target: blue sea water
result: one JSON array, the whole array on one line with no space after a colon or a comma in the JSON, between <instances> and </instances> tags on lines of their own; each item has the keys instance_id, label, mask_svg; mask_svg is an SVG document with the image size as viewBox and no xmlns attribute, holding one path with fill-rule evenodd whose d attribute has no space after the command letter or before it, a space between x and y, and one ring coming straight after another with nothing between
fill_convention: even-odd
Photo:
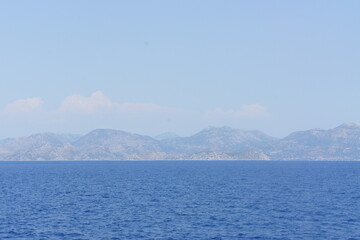
<instances>
[{"instance_id":1,"label":"blue sea water","mask_svg":"<svg viewBox=\"0 0 360 240\"><path fill-rule=\"evenodd\" d=\"M162 161L134 162L0 162L0 239L360 239L360 162L289 162L245 161Z\"/></svg>"}]
</instances>

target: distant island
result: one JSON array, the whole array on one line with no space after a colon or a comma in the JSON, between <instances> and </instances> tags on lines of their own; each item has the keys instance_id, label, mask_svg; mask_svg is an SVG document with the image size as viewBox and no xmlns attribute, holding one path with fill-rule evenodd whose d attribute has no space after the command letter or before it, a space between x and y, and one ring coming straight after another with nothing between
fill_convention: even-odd
<instances>
[{"instance_id":1,"label":"distant island","mask_svg":"<svg viewBox=\"0 0 360 240\"><path fill-rule=\"evenodd\" d=\"M163 134L156 138L110 129L97 129L83 136L77 135L66 135L50 133L40 133L25 137L0 140L0 161L48 161L61 160L65 161L78 160L334 160L339 161L360 160L360 125L352 123L345 123L337 127L329 130L316 129L294 132L284 138L279 139L267 135L259 131L249 131L225 127L209 127L189 137L180 137L175 134Z\"/></svg>"}]
</instances>

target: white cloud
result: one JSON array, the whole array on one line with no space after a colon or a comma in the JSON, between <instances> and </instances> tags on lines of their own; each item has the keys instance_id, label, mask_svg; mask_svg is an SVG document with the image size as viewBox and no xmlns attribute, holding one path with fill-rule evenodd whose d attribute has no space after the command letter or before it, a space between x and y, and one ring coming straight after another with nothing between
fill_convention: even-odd
<instances>
[{"instance_id":1,"label":"white cloud","mask_svg":"<svg viewBox=\"0 0 360 240\"><path fill-rule=\"evenodd\" d=\"M59 107L59 112L85 113L94 113L100 110L109 109L115 104L106 96L100 91L96 91L89 97L85 97L81 95L74 95L66 97L61 104L60 109Z\"/></svg>"},{"instance_id":2,"label":"white cloud","mask_svg":"<svg viewBox=\"0 0 360 240\"><path fill-rule=\"evenodd\" d=\"M183 109L146 103L124 102L120 103L112 100L100 91L96 91L89 96L85 96L77 94L65 97L58 108L54 110L48 109L43 109L43 101L39 98L20 99L6 105L0 116L10 116L11 119L4 118L0 120L6 122L10 125L16 122L17 125L26 129L30 126L41 130L63 132L86 132L98 128L108 128L121 129L128 131L150 134L155 134L166 131L177 131L181 128L183 132L190 132L198 130L209 125L226 125L234 127L249 128L253 126L255 121L265 121L270 115L262 105L256 104L243 105L238 109L225 109L221 108L208 111L204 110L199 110Z\"/></svg>"},{"instance_id":3,"label":"white cloud","mask_svg":"<svg viewBox=\"0 0 360 240\"><path fill-rule=\"evenodd\" d=\"M218 109L202 112L196 112L189 110L180 109L153 104L139 103L133 103L129 102L121 103L114 102L100 91L93 92L90 97L79 95L74 95L66 97L63 101L58 111L60 113L68 113L66 112L83 114L90 113L96 113L98 112L111 114L115 116L129 116L133 115L136 116L143 115L147 116L159 114L159 117L166 115L170 115L174 116L179 115L184 115L202 116L206 118L225 118L230 119L262 117L267 117L269 115L264 107L258 104L243 105L239 110L228 110Z\"/></svg>"},{"instance_id":4,"label":"white cloud","mask_svg":"<svg viewBox=\"0 0 360 240\"><path fill-rule=\"evenodd\" d=\"M74 95L66 97L62 102L58 111L60 113L66 113L66 112L83 114L81 113L89 113L106 112L114 114L147 114L163 112L169 112L175 110L172 108L165 107L154 104L136 103L127 102L123 103L118 103L113 101L102 93L101 91L97 91L92 93L90 97L86 97L81 95Z\"/></svg>"},{"instance_id":5,"label":"white cloud","mask_svg":"<svg viewBox=\"0 0 360 240\"><path fill-rule=\"evenodd\" d=\"M17 116L22 115L27 115L32 113L39 112L42 108L43 104L43 100L39 98L29 98L25 99L20 99L6 105L3 111L4 114L9 115L13 115Z\"/></svg>"}]
</instances>

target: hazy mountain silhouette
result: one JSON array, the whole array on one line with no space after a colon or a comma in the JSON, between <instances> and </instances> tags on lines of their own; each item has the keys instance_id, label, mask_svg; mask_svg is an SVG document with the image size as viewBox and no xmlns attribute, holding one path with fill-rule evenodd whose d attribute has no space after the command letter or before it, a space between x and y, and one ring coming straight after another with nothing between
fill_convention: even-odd
<instances>
[{"instance_id":1,"label":"hazy mountain silhouette","mask_svg":"<svg viewBox=\"0 0 360 240\"><path fill-rule=\"evenodd\" d=\"M352 123L345 123L335 128L327 130L317 129L295 132L282 139L274 138L256 130L249 131L227 127L209 127L189 137L182 137L172 134L165 135L154 138L112 129L97 129L83 136L48 133L40 133L26 137L5 139L0 141L0 160L7 160L11 161L20 160L139 160L229 160L243 159L256 160L360 160L360 125Z\"/></svg>"}]
</instances>

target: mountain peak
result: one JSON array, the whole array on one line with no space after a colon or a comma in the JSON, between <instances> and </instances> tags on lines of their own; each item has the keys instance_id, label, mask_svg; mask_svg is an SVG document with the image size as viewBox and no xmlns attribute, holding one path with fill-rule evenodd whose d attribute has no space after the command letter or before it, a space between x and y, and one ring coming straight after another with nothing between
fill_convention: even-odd
<instances>
[{"instance_id":1,"label":"mountain peak","mask_svg":"<svg viewBox=\"0 0 360 240\"><path fill-rule=\"evenodd\" d=\"M132 134L124 131L112 129L96 129L94 130L87 134L88 135L104 136L111 135L117 135L124 134L128 135Z\"/></svg>"},{"instance_id":2,"label":"mountain peak","mask_svg":"<svg viewBox=\"0 0 360 240\"><path fill-rule=\"evenodd\" d=\"M337 127L338 128L345 128L349 129L360 128L360 124L355 123L351 122L346 122Z\"/></svg>"},{"instance_id":3,"label":"mountain peak","mask_svg":"<svg viewBox=\"0 0 360 240\"><path fill-rule=\"evenodd\" d=\"M232 128L228 126L214 127L216 126L210 126L206 128L201 131L202 132L220 131L235 131L240 129L238 129Z\"/></svg>"}]
</instances>

